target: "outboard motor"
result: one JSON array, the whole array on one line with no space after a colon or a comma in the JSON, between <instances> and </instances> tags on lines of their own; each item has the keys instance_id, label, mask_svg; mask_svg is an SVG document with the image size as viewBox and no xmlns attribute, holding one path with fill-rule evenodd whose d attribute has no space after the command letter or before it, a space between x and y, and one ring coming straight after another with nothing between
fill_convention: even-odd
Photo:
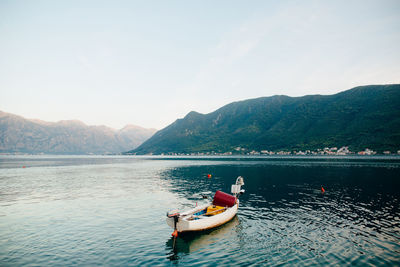
<instances>
[{"instance_id":1,"label":"outboard motor","mask_svg":"<svg viewBox=\"0 0 400 267\"><path fill-rule=\"evenodd\" d=\"M231 192L236 198L238 194L240 195L244 193L246 191L243 189L241 189L241 186L245 184L244 183L243 177L239 176L236 181L236 184L232 185L231 188Z\"/></svg>"}]
</instances>

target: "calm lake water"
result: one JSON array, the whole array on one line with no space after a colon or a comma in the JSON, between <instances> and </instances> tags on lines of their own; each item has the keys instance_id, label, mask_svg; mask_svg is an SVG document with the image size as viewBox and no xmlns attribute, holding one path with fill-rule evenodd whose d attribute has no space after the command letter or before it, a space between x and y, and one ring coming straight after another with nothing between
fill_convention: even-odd
<instances>
[{"instance_id":1,"label":"calm lake water","mask_svg":"<svg viewBox=\"0 0 400 267\"><path fill-rule=\"evenodd\" d=\"M300 266L313 265L400 265L400 157L227 157L191 158L92 156L0 156L0 266L19 266L23 265L48 266L116 265L120 266L155 265L209 266L222 265L257 266L296 265ZM218 188L228 193L231 185L239 175L244 177L246 193L242 197L238 215L229 223L211 231L179 236L174 246L171 234L173 230L166 225L165 216L167 211L177 208L183 210L205 202L201 194L213 195ZM327 192L321 194L321 184ZM209 180L206 174L213 174Z\"/></svg>"}]
</instances>

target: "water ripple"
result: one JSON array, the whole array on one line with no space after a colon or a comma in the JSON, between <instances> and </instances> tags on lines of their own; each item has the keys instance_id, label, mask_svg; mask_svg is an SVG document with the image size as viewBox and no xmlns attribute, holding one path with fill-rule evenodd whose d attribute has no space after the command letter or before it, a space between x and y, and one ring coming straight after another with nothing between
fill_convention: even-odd
<instances>
[{"instance_id":1,"label":"water ripple","mask_svg":"<svg viewBox=\"0 0 400 267\"><path fill-rule=\"evenodd\" d=\"M319 265L400 265L400 227L399 160L370 159L366 160L357 158L343 159L307 158L235 159L223 158L215 160L208 158L199 160L190 158L176 159L129 157L18 157L0 160L0 266L36 265L45 266L118 265L123 266L154 265L213 266L217 265L262 266L291 265L296 266ZM198 234L179 236L174 246L170 228L165 223L165 212L176 207L187 208L206 201L202 195L212 196L217 189L229 192L231 184L238 175L245 177L245 188L247 193L241 196L238 216L228 223L214 230ZM327 191L323 194L320 189L322 184ZM213 174L209 180L206 174Z\"/></svg>"}]
</instances>

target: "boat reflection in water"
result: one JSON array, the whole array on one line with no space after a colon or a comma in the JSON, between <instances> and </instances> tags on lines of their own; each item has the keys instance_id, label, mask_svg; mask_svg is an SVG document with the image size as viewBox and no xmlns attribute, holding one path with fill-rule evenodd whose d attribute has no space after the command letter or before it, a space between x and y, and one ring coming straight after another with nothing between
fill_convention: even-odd
<instances>
[{"instance_id":1,"label":"boat reflection in water","mask_svg":"<svg viewBox=\"0 0 400 267\"><path fill-rule=\"evenodd\" d=\"M238 235L238 227L240 221L236 215L232 220L218 227L211 229L199 232L191 232L183 233L179 234L178 238L174 242L174 237L171 237L166 243L166 248L168 252L167 256L171 261L175 261L181 259L186 255L202 249L207 249L211 247L217 243L223 243L225 239L230 240L235 240L234 235Z\"/></svg>"}]
</instances>

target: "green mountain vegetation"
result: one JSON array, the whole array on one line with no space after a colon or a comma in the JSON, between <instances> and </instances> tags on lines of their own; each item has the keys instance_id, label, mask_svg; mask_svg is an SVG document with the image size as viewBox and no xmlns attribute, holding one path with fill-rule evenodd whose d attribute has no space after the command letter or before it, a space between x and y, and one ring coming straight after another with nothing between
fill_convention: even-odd
<instances>
[{"instance_id":1,"label":"green mountain vegetation","mask_svg":"<svg viewBox=\"0 0 400 267\"><path fill-rule=\"evenodd\" d=\"M357 87L334 95L311 95L300 97L290 97L282 95L253 99L231 103L209 114L201 114L193 111L186 115L183 119L179 119L167 127L159 131L137 148L127 153L144 154L214 152L225 152L234 151L238 147L259 151L264 150L314 150L319 148L348 146L352 151L359 151L368 148L380 151L386 150L395 151L400 150L400 84L393 85L374 85Z\"/></svg>"}]
</instances>

